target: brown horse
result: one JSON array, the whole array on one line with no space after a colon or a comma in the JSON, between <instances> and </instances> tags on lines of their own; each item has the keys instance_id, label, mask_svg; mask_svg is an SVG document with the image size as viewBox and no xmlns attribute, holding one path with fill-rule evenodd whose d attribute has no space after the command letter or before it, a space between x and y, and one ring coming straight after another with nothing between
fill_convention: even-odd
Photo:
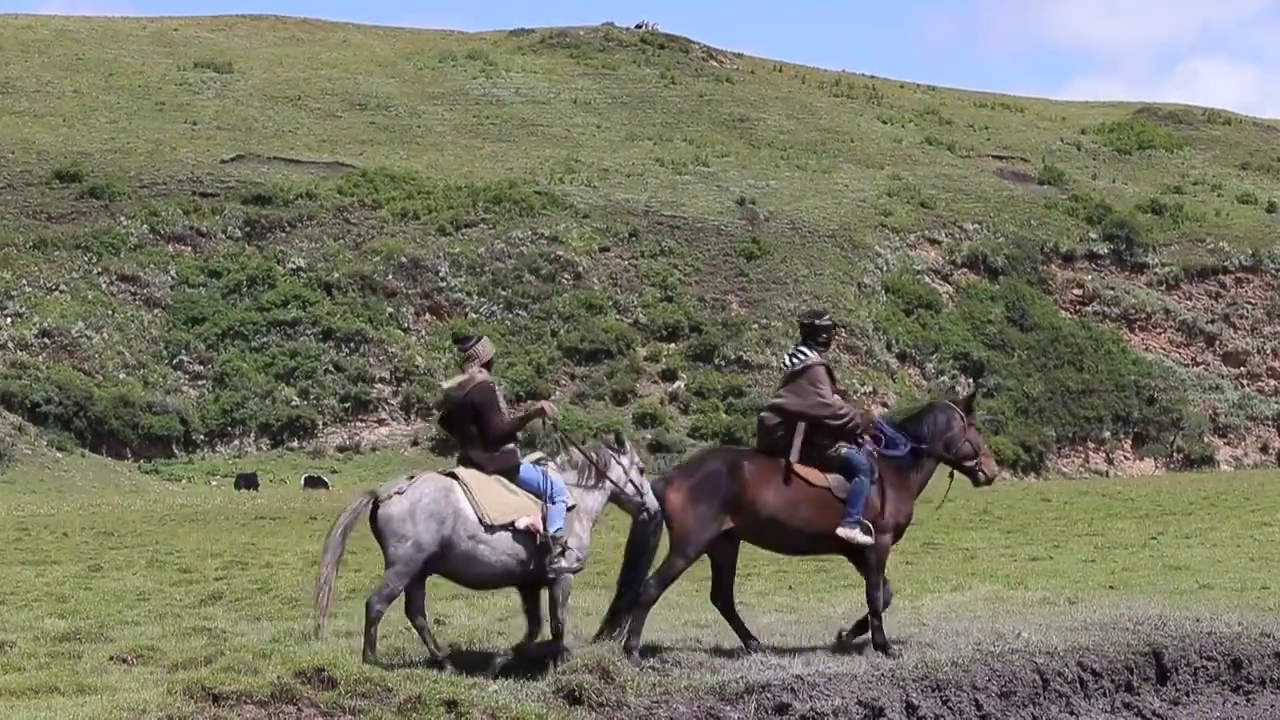
<instances>
[{"instance_id":1,"label":"brown horse","mask_svg":"<svg viewBox=\"0 0 1280 720\"><path fill-rule=\"evenodd\" d=\"M864 515L875 526L876 542L873 546L854 546L835 536L849 483L799 464L787 469L787 461L744 448L715 447L702 450L670 470L654 486L669 533L668 555L652 575L640 582L656 554L662 527L634 527L627 546L615 596L594 640L616 640L626 631L623 649L634 660L647 616L664 591L705 552L711 565L711 601L749 652L762 647L738 614L734 596L736 568L742 541L784 555L841 555L848 559L865 580L868 613L836 636L836 650L848 650L852 641L870 631L873 647L882 654L896 654L885 633L882 616L892 601L892 589L884 570L893 545L901 539L912 521L915 503L941 463L967 476L976 488L992 484L999 472L974 422L975 391L955 402L935 399L894 425L879 423L887 444L874 460L878 473ZM890 448L886 439L896 436L903 446Z\"/></svg>"}]
</instances>

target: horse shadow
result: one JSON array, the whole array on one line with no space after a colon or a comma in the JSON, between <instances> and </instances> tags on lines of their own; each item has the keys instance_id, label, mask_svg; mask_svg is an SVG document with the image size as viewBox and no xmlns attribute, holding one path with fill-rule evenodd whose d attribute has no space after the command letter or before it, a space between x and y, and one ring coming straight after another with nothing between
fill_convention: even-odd
<instances>
[{"instance_id":1,"label":"horse shadow","mask_svg":"<svg viewBox=\"0 0 1280 720\"><path fill-rule=\"evenodd\" d=\"M543 641L522 652L469 648L452 648L447 656L448 666L436 663L427 658L414 657L382 661L378 665L385 670L414 670L433 669L440 672L452 672L468 677L522 681L529 682L543 680L567 658L557 656L550 641ZM753 654L740 646L707 646L655 643L643 643L639 649L639 660L646 661L674 660L680 655L701 655L722 660L740 660L753 657L799 658L826 655L834 657L858 656L875 657L869 637L853 641L847 649L836 649L833 644L789 646L764 646ZM900 640L895 644L900 648L909 644L906 640Z\"/></svg>"},{"instance_id":2,"label":"horse shadow","mask_svg":"<svg viewBox=\"0 0 1280 720\"><path fill-rule=\"evenodd\" d=\"M468 677L491 679L506 679L520 681L535 681L543 679L563 661L550 651L551 647L549 641L544 641L523 652L469 648L451 648L447 656L447 665L435 662L428 658L412 657L381 661L378 666L385 670L420 670L429 669L441 672L451 672Z\"/></svg>"},{"instance_id":3,"label":"horse shadow","mask_svg":"<svg viewBox=\"0 0 1280 720\"><path fill-rule=\"evenodd\" d=\"M835 647L834 643L792 646L779 646L765 645L753 653L740 645L707 647L690 645L656 643L643 643L639 649L639 656L641 660L655 659L659 660L681 654L699 654L723 660L737 660L752 657L766 657L795 658L825 655L836 657L860 656L873 657L877 655L873 649L869 637L863 637L851 642L847 648L840 649ZM895 647L900 650L907 648L911 643L906 639L900 639L895 642Z\"/></svg>"}]
</instances>

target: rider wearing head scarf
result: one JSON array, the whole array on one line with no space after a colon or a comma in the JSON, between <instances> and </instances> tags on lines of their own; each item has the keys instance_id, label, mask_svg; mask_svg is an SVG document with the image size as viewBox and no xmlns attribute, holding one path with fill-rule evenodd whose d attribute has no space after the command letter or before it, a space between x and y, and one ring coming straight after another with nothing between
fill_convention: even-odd
<instances>
[{"instance_id":1,"label":"rider wearing head scarf","mask_svg":"<svg viewBox=\"0 0 1280 720\"><path fill-rule=\"evenodd\" d=\"M835 376L821 354L831 348L834 337L835 323L825 311L811 309L799 317L799 342L786 353L783 360L783 377L777 392L757 419L757 449L769 455L789 457L799 422L805 423L798 461L826 472L838 473L851 483L844 514L836 532L839 537L857 545L874 544L874 529L862 518L869 492L872 470L870 462L853 441L870 430L875 417L867 411L850 406L838 391Z\"/></svg>"},{"instance_id":2,"label":"rider wearing head scarf","mask_svg":"<svg viewBox=\"0 0 1280 720\"><path fill-rule=\"evenodd\" d=\"M438 423L459 445L459 465L502 477L543 500L547 504L546 520L551 552L547 559L547 569L552 576L578 572L582 562L570 563L566 558L566 540L564 528L568 496L564 481L547 466L522 462L518 446L518 435L532 420L552 416L555 408L548 402L540 402L524 413L513 416L491 376L496 350L491 340L484 336L456 335L452 338L456 349L462 356L462 373L443 384L445 391L439 405Z\"/></svg>"}]
</instances>

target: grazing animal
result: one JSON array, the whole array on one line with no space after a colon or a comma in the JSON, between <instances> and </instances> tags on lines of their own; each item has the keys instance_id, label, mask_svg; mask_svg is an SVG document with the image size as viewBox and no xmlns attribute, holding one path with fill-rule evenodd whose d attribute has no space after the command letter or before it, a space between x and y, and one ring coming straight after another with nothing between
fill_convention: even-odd
<instances>
[{"instance_id":1,"label":"grazing animal","mask_svg":"<svg viewBox=\"0 0 1280 720\"><path fill-rule=\"evenodd\" d=\"M940 399L930 402L893 426L880 420L876 424L887 442L875 459L878 474L865 517L874 526L875 544L866 547L846 542L834 533L841 519L850 483L837 475L827 475L800 464L787 468L787 461L747 448L715 447L702 450L676 466L654 484L669 535L668 554L637 590L619 579L617 594L593 641L616 640L625 634L624 653L634 661L648 614L666 589L704 553L710 561L711 601L748 651L760 650L762 644L746 626L735 607L734 587L740 545L742 541L779 554L795 556L838 555L845 557L864 578L868 612L836 636L836 650L849 650L852 641L870 632L874 650L889 655L895 651L885 633L882 616L892 600L892 587L884 571L893 545L901 539L912 521L914 505L941 463L967 476L976 488L991 485L999 472L974 423L975 391L955 402ZM632 568L652 557L662 534L658 527L646 542L629 543L622 563ZM891 447L890 439L897 439L899 447Z\"/></svg>"},{"instance_id":2,"label":"grazing animal","mask_svg":"<svg viewBox=\"0 0 1280 720\"><path fill-rule=\"evenodd\" d=\"M366 601L362 658L366 663L376 663L377 627L386 610L400 593L405 592L405 613L434 662L450 668L447 646L436 638L426 612L426 580L436 574L471 590L518 589L528 627L515 652L528 651L542 632L541 591L549 589L553 655L564 656L567 609L573 575L549 576L534 533L515 527L486 527L459 480L444 473L427 472L365 491L338 516L325 538L316 589L317 634L323 630L331 605L337 573L349 534L357 518L368 509L370 528L384 555L384 576ZM564 478L574 505L567 518L567 549L585 561L594 525L609 502L633 517L632 536L647 539L662 524L658 506L644 472L644 463L623 435L619 434L588 452L575 448L559 455L552 464ZM641 568L624 568L622 576L643 578L652 554Z\"/></svg>"},{"instance_id":3,"label":"grazing animal","mask_svg":"<svg viewBox=\"0 0 1280 720\"><path fill-rule=\"evenodd\" d=\"M233 485L234 489L238 491L259 491L259 480L257 472L239 472L235 477Z\"/></svg>"},{"instance_id":4,"label":"grazing animal","mask_svg":"<svg viewBox=\"0 0 1280 720\"><path fill-rule=\"evenodd\" d=\"M300 482L303 489L322 490L330 490L331 486L330 481L322 475L313 473L307 473L302 476Z\"/></svg>"}]
</instances>

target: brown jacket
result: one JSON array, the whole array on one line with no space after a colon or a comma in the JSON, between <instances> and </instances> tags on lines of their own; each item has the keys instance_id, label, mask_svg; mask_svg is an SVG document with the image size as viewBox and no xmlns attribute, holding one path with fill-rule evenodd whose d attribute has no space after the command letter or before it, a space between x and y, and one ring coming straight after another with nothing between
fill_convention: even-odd
<instances>
[{"instance_id":1,"label":"brown jacket","mask_svg":"<svg viewBox=\"0 0 1280 720\"><path fill-rule=\"evenodd\" d=\"M497 475L515 475L522 459L517 443L519 433L527 422L522 416L511 417L505 411L494 382L485 370L476 370L456 377L444 383L444 394L436 406L439 412L438 423L459 445L458 464Z\"/></svg>"},{"instance_id":2,"label":"brown jacket","mask_svg":"<svg viewBox=\"0 0 1280 720\"><path fill-rule=\"evenodd\" d=\"M784 458L789 457L797 423L806 422L805 434L801 444L799 462L833 472L840 444L852 443L857 434L865 434L872 426L875 417L869 412L852 407L837 394L837 384L833 372L823 359L815 356L789 371L784 377L776 393L757 418L756 449L766 454Z\"/></svg>"}]
</instances>

